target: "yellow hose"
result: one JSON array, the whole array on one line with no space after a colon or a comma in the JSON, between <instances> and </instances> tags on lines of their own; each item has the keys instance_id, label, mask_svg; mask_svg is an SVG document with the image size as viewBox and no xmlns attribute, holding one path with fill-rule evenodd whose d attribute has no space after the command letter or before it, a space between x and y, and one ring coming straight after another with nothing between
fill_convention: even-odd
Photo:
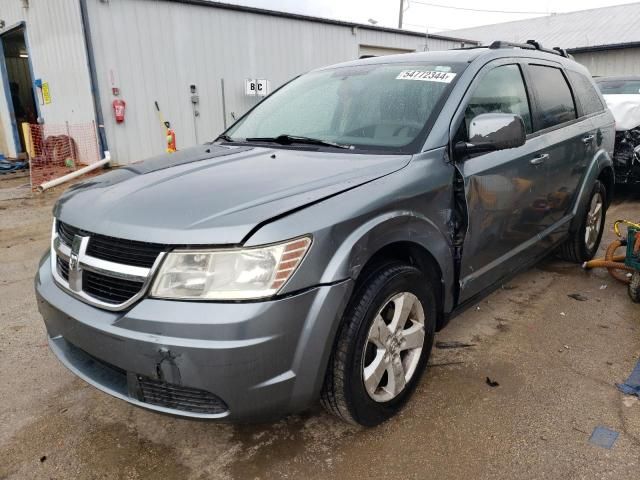
<instances>
[{"instance_id":1,"label":"yellow hose","mask_svg":"<svg viewBox=\"0 0 640 480\"><path fill-rule=\"evenodd\" d=\"M607 248L607 252L603 258L598 258L584 263L583 267L587 270L594 268L606 268L611 276L620 282L625 283L629 283L632 281L625 272L632 272L636 271L632 267L627 267L624 263L625 255L614 255L617 249L623 246L621 240L616 240ZM622 221L617 221L615 227L614 227L619 236L617 225Z\"/></svg>"}]
</instances>

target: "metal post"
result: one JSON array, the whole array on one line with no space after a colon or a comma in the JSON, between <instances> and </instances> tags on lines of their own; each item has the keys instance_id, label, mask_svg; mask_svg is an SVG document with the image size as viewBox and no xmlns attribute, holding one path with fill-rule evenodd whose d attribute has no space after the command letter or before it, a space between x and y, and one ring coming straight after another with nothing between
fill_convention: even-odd
<instances>
[{"instance_id":1,"label":"metal post","mask_svg":"<svg viewBox=\"0 0 640 480\"><path fill-rule=\"evenodd\" d=\"M221 85L222 105L222 110L223 120L224 130L228 129L227 128L226 107L225 91L224 84L224 80L225 79L221 78Z\"/></svg>"},{"instance_id":2,"label":"metal post","mask_svg":"<svg viewBox=\"0 0 640 480\"><path fill-rule=\"evenodd\" d=\"M429 43L428 45L429 37L429 33L428 26L426 26L425 35L425 45L424 52L429 51Z\"/></svg>"},{"instance_id":3,"label":"metal post","mask_svg":"<svg viewBox=\"0 0 640 480\"><path fill-rule=\"evenodd\" d=\"M77 159L74 151L73 144L73 139L71 138L69 126L69 122L67 120L65 123L66 130L66 134L68 142L70 154L70 156L73 161L73 169L75 170L77 162ZM65 158L65 162L66 164L66 160Z\"/></svg>"},{"instance_id":4,"label":"metal post","mask_svg":"<svg viewBox=\"0 0 640 480\"><path fill-rule=\"evenodd\" d=\"M398 29L402 29L403 19L404 0L400 0L399 16L398 25Z\"/></svg>"}]
</instances>

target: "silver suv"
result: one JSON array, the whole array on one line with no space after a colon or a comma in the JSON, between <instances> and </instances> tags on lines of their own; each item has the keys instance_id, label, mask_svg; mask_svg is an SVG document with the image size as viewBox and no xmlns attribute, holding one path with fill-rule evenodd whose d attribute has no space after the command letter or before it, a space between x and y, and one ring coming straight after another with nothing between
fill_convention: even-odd
<instances>
[{"instance_id":1,"label":"silver suv","mask_svg":"<svg viewBox=\"0 0 640 480\"><path fill-rule=\"evenodd\" d=\"M320 69L296 78L265 99L212 143L132 164L70 188L55 205L51 249L39 266L35 284L52 351L70 370L99 389L141 407L181 416L234 421L261 421L304 409L317 401L345 421L372 426L394 415L411 395L427 365L436 330L519 271L554 251L574 263L590 259L598 248L614 181L611 156L614 142L614 121L586 70L559 51L544 51L537 45L496 43L489 47L371 58Z\"/></svg>"}]
</instances>

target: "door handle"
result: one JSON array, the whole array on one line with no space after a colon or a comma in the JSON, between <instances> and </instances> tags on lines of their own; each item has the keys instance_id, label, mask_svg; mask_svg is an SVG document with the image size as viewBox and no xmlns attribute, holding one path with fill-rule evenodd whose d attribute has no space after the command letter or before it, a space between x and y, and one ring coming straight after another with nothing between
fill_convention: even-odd
<instances>
[{"instance_id":1,"label":"door handle","mask_svg":"<svg viewBox=\"0 0 640 480\"><path fill-rule=\"evenodd\" d=\"M531 159L529 163L532 165L539 165L543 163L549 158L549 154L541 154Z\"/></svg>"},{"instance_id":2,"label":"door handle","mask_svg":"<svg viewBox=\"0 0 640 480\"><path fill-rule=\"evenodd\" d=\"M585 144L589 144L594 139L594 135L592 134L590 135L588 135L582 138L582 142Z\"/></svg>"}]
</instances>

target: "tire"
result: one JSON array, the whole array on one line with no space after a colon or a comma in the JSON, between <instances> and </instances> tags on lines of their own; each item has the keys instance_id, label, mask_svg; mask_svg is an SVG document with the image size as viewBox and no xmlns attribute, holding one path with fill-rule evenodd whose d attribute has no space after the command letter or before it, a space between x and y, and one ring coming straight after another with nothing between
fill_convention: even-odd
<instances>
[{"instance_id":1,"label":"tire","mask_svg":"<svg viewBox=\"0 0 640 480\"><path fill-rule=\"evenodd\" d=\"M395 262L381 265L369 271L356 289L347 308L339 329L327 370L321 396L321 403L327 411L350 423L365 426L376 426L396 414L406 402L415 389L428 361L434 340L437 310L432 282L416 267L402 263ZM420 325L423 325L424 336L421 350L413 346L420 343ZM403 312L407 312L406 324L401 328ZM402 304L412 307L404 310L400 308ZM370 379L365 382L365 374ZM396 309L400 315L395 316Z\"/></svg>"},{"instance_id":2,"label":"tire","mask_svg":"<svg viewBox=\"0 0 640 480\"><path fill-rule=\"evenodd\" d=\"M637 271L632 274L631 281L628 287L628 294L632 301L636 303L640 303L640 272Z\"/></svg>"},{"instance_id":3,"label":"tire","mask_svg":"<svg viewBox=\"0 0 640 480\"><path fill-rule=\"evenodd\" d=\"M579 227L574 231L563 245L559 248L559 256L566 261L577 263L582 263L591 259L595 256L601 241L604 229L606 219L607 199L607 194L605 186L600 181L596 181L593 187L586 205L581 214ZM594 203L600 202L601 208L598 214L593 212ZM588 242L587 237L588 232L592 233Z\"/></svg>"}]
</instances>

